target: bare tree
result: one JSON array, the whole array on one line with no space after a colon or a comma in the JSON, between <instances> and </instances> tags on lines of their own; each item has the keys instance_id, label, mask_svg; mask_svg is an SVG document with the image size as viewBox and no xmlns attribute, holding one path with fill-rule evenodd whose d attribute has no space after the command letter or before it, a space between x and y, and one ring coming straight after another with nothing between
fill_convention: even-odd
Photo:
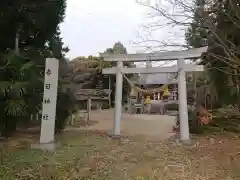
<instances>
[{"instance_id":1,"label":"bare tree","mask_svg":"<svg viewBox=\"0 0 240 180\"><path fill-rule=\"evenodd\" d=\"M191 27L193 23L198 27L195 28L203 28L208 34L208 39L214 39L214 43L210 45L207 55L210 59L221 62L226 65L223 67L215 66L213 61L208 65L212 66L208 69L215 69L227 75L229 80L236 89L237 94L239 94L240 88L240 62L239 55L240 48L223 33L220 30L216 20L219 12L233 25L240 30L240 4L236 4L237 0L224 0L220 1L214 0L136 0L139 5L148 8L149 12L149 22L142 26L145 36L139 35L136 45L143 47L151 51L155 49L184 48L191 48L186 44L185 37L186 30ZM227 1L229 5L229 9L227 12L223 8L223 4ZM155 36L160 32L163 33L162 39ZM215 53L214 48L224 52L222 53ZM209 45L208 40L205 45Z\"/></svg>"},{"instance_id":2,"label":"bare tree","mask_svg":"<svg viewBox=\"0 0 240 180\"><path fill-rule=\"evenodd\" d=\"M142 25L146 36L142 36L138 35L138 41L135 43L143 47L144 45L148 50L152 50L152 48L164 48L168 47L175 48L188 48L187 44L184 42L186 29L190 27L192 23L199 24L199 28L205 28L209 32L209 36L213 36L218 42L214 44L221 48L225 52L226 56L221 56L214 54L209 54L209 55L226 63L231 67L235 69L239 68L240 64L236 55L237 47L225 37L218 34L219 30L216 25L215 18L217 12L222 4L220 2L217 6L213 7L213 0L205 0L205 5L201 7L200 5L196 11L196 6L197 2L194 0L161 0L153 2L153 0L137 0L137 3L142 6L149 8L149 15L152 22ZM234 23L236 27L240 29L240 16L238 13L237 9L234 5L233 0L230 0L232 5L231 9L236 12L233 16L228 12L224 12L229 19ZM153 35L157 30L166 28L170 29L170 33L165 31L164 37L169 39L163 40L156 39ZM199 22L194 22L196 15L199 16ZM171 35L170 39L167 33Z\"/></svg>"}]
</instances>

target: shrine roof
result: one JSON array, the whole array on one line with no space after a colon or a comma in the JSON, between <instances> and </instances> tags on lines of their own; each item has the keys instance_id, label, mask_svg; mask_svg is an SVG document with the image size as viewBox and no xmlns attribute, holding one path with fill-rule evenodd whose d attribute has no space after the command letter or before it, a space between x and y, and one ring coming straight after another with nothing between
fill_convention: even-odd
<instances>
[{"instance_id":1,"label":"shrine roof","mask_svg":"<svg viewBox=\"0 0 240 180\"><path fill-rule=\"evenodd\" d=\"M173 78L174 77L169 77L169 74L165 73L161 73L157 74L152 74L140 75L138 81L137 79L137 84L141 85L148 84L148 85L153 84L153 85L156 84L175 84L177 83L177 79Z\"/></svg>"}]
</instances>

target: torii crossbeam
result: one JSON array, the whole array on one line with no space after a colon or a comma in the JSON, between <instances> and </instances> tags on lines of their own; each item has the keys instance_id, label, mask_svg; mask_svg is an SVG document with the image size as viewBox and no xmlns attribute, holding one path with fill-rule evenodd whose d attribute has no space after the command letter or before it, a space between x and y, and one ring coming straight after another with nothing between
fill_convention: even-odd
<instances>
[{"instance_id":1,"label":"torii crossbeam","mask_svg":"<svg viewBox=\"0 0 240 180\"><path fill-rule=\"evenodd\" d=\"M179 107L180 129L180 139L183 141L190 141L189 131L188 114L187 102L187 98L186 81L185 72L200 71L204 71L204 67L201 65L195 65L185 64L185 59L197 59L201 57L202 53L207 51L207 47L198 48L189 50L181 51L173 51L157 53L130 54L113 54L103 53L99 55L104 58L104 61L117 61L117 67L103 69L103 74L116 74L116 82L115 105L115 114L113 132L114 137L120 137L120 129L122 106L121 101L122 103L122 90L123 78L122 73L130 74L137 73L143 73L147 74L158 73L178 73L178 79ZM123 61L139 62L140 61L166 61L169 60L177 60L177 67L162 67L140 68L127 68L123 67Z\"/></svg>"}]
</instances>

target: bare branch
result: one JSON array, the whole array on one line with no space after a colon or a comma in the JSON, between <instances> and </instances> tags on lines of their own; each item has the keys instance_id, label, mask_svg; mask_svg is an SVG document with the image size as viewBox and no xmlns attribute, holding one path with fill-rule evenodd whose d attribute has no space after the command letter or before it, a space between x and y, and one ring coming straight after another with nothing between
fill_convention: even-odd
<instances>
[{"instance_id":1,"label":"bare branch","mask_svg":"<svg viewBox=\"0 0 240 180\"><path fill-rule=\"evenodd\" d=\"M187 14L179 13L178 14L174 12L170 13L166 11L168 10L161 7L159 6L161 5L156 5L154 6L147 3L142 2L141 0L137 0L137 3L142 6L149 8L152 10L153 10L158 13L159 16L160 14L160 16L165 18L166 20L170 21L170 23L184 26L188 26L190 25L190 21L188 22L185 21L189 20L193 19L192 18L190 15L189 18ZM180 19L178 21L178 18L181 18L180 17L185 19ZM156 16L156 15L154 16L155 18Z\"/></svg>"},{"instance_id":2,"label":"bare branch","mask_svg":"<svg viewBox=\"0 0 240 180\"><path fill-rule=\"evenodd\" d=\"M150 25L145 25L144 28L152 29L155 28L155 29L164 27L172 25L173 26L177 26L190 27L190 25L193 21L194 20L194 16L193 15L197 13L197 14L200 18L203 21L208 22L205 27L202 27L202 24L199 25L200 28L204 28L208 30L209 30L214 37L218 40L225 53L230 57L236 58L234 51L232 51L224 41L218 34L218 30L219 31L216 27L214 20L210 18L210 17L214 15L214 11L207 10L208 16L204 18L204 14L201 13L203 12L196 12L196 8L194 7L195 1L193 0L165 0L161 1L162 3L157 4L153 5L150 3L145 3L141 0L137 0L137 3L154 11L158 13L159 16L164 18L169 21L168 22L163 24L159 23L160 22ZM172 7L172 12L170 12L169 7L164 6L164 2L167 2L169 6L170 5L171 5L170 10ZM228 15L233 20L229 13L226 12ZM170 42L170 46L172 46Z\"/></svg>"}]
</instances>

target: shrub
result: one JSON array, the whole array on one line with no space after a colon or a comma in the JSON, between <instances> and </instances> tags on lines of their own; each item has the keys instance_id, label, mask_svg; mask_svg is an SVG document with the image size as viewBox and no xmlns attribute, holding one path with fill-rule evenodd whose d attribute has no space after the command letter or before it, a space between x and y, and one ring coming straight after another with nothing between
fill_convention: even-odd
<instances>
[{"instance_id":1,"label":"shrub","mask_svg":"<svg viewBox=\"0 0 240 180\"><path fill-rule=\"evenodd\" d=\"M55 133L57 133L61 132L64 128L66 124L67 120L67 119L71 114L74 109L75 105L75 100L73 96L69 93L65 92L62 92L58 94L57 102L56 113L55 131Z\"/></svg>"}]
</instances>

